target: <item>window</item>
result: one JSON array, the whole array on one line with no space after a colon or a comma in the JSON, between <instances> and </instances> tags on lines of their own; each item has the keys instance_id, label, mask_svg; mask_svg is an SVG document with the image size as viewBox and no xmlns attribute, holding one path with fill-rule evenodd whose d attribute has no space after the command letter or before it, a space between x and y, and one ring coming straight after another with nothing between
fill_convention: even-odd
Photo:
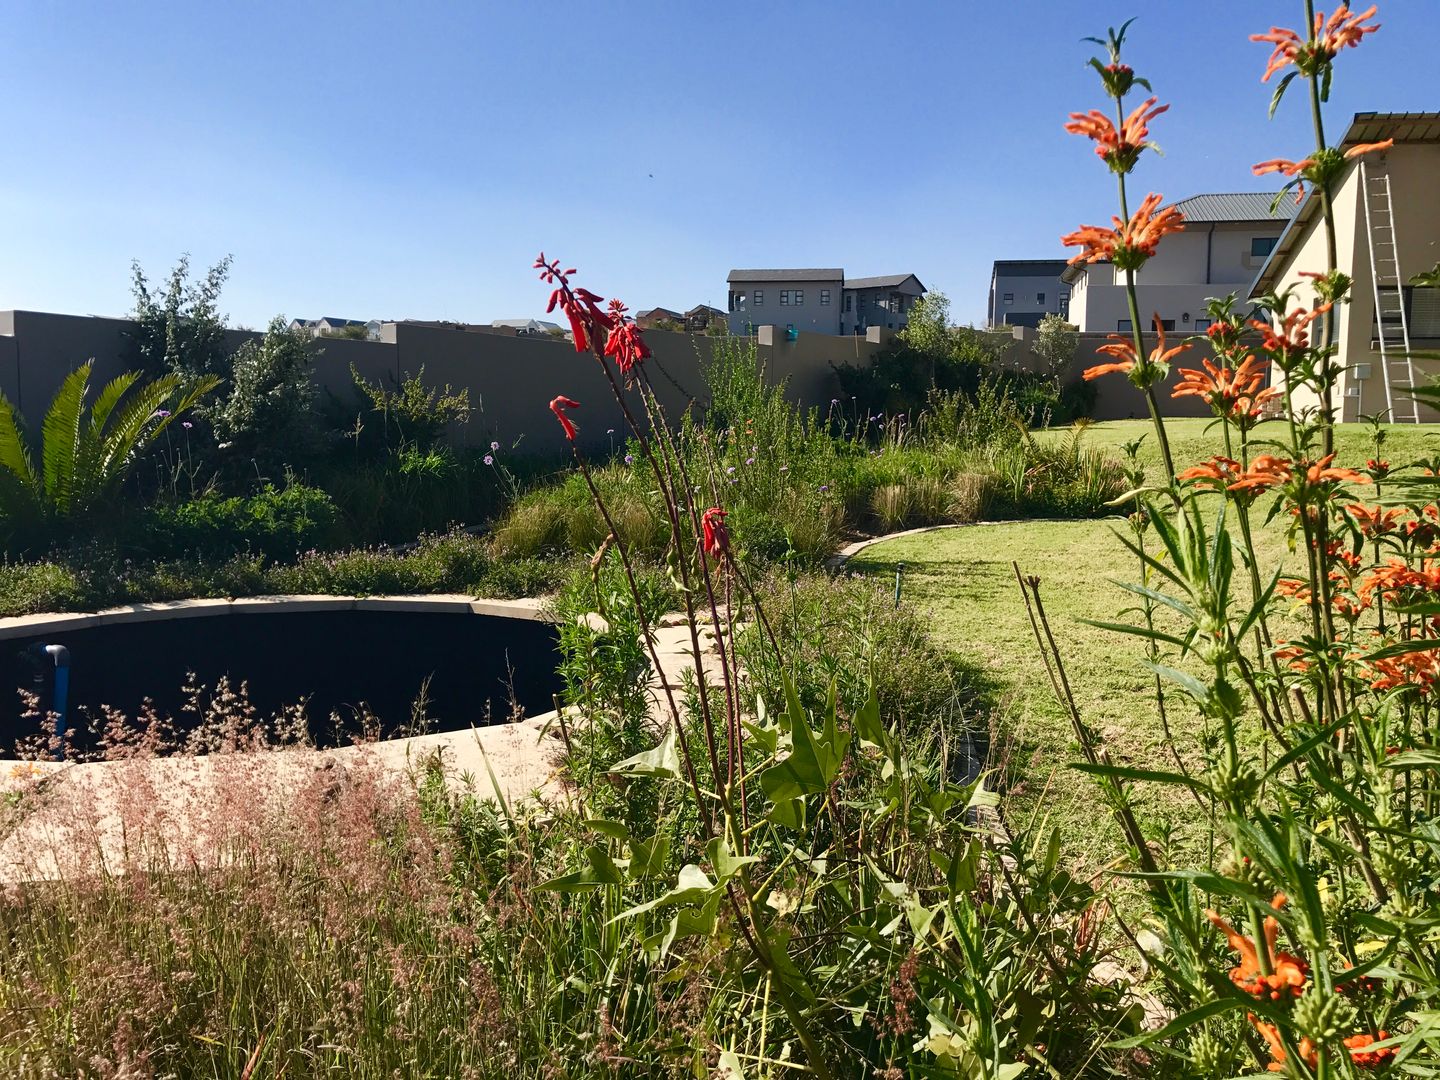
<instances>
[{"instance_id":1,"label":"window","mask_svg":"<svg viewBox=\"0 0 1440 1080\"><path fill-rule=\"evenodd\" d=\"M1208 318L1195 318L1193 325L1195 331L1200 332L1207 331L1213 321Z\"/></svg>"},{"instance_id":2,"label":"window","mask_svg":"<svg viewBox=\"0 0 1440 1080\"><path fill-rule=\"evenodd\" d=\"M764 305L764 295L763 290L756 289L753 294L753 303L756 307Z\"/></svg>"},{"instance_id":3,"label":"window","mask_svg":"<svg viewBox=\"0 0 1440 1080\"><path fill-rule=\"evenodd\" d=\"M901 295L898 293L891 293L889 301L889 310L893 313L899 313L901 310Z\"/></svg>"},{"instance_id":4,"label":"window","mask_svg":"<svg viewBox=\"0 0 1440 1080\"><path fill-rule=\"evenodd\" d=\"M1014 298L1014 293L1005 293L1003 296L1003 302L1005 305L1009 305L1013 304Z\"/></svg>"},{"instance_id":5,"label":"window","mask_svg":"<svg viewBox=\"0 0 1440 1080\"><path fill-rule=\"evenodd\" d=\"M1408 332L1410 339L1431 339L1440 338L1440 288L1405 286L1402 293ZM1400 315L1394 288L1382 286L1380 290L1380 306L1385 317L1386 337L1387 343L1399 337ZM1378 327L1372 313L1371 339L1379 338Z\"/></svg>"},{"instance_id":6,"label":"window","mask_svg":"<svg viewBox=\"0 0 1440 1080\"><path fill-rule=\"evenodd\" d=\"M819 301L821 305L829 305L831 301L831 294L829 289L822 289L820 292L820 296Z\"/></svg>"},{"instance_id":7,"label":"window","mask_svg":"<svg viewBox=\"0 0 1440 1080\"><path fill-rule=\"evenodd\" d=\"M779 297L779 302L781 306L789 306L791 301L791 294L790 290L780 290Z\"/></svg>"},{"instance_id":8,"label":"window","mask_svg":"<svg viewBox=\"0 0 1440 1080\"><path fill-rule=\"evenodd\" d=\"M1278 237L1252 237L1250 243L1250 253L1252 257L1268 257L1277 243Z\"/></svg>"},{"instance_id":9,"label":"window","mask_svg":"<svg viewBox=\"0 0 1440 1080\"><path fill-rule=\"evenodd\" d=\"M1036 295L1036 303L1039 305L1045 305L1045 292L1038 292Z\"/></svg>"},{"instance_id":10,"label":"window","mask_svg":"<svg viewBox=\"0 0 1440 1080\"><path fill-rule=\"evenodd\" d=\"M1167 320L1161 320L1161 327L1166 332L1174 332L1176 324L1174 319L1169 319Z\"/></svg>"},{"instance_id":11,"label":"window","mask_svg":"<svg viewBox=\"0 0 1440 1080\"><path fill-rule=\"evenodd\" d=\"M805 301L804 298L804 290L793 290L792 303L796 305L803 305Z\"/></svg>"},{"instance_id":12,"label":"window","mask_svg":"<svg viewBox=\"0 0 1440 1080\"><path fill-rule=\"evenodd\" d=\"M855 294L847 293L844 298L844 310L848 313L852 311L854 295Z\"/></svg>"},{"instance_id":13,"label":"window","mask_svg":"<svg viewBox=\"0 0 1440 1080\"><path fill-rule=\"evenodd\" d=\"M1133 332L1133 325L1131 320L1125 319L1117 320L1117 332L1126 333Z\"/></svg>"}]
</instances>

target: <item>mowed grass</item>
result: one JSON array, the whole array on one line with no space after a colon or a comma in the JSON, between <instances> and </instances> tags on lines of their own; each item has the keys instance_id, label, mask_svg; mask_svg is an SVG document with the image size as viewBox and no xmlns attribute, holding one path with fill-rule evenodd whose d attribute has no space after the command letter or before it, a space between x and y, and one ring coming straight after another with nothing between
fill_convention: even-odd
<instances>
[{"instance_id":1,"label":"mowed grass","mask_svg":"<svg viewBox=\"0 0 1440 1080\"><path fill-rule=\"evenodd\" d=\"M897 563L904 563L904 598L930 616L934 633L946 646L989 669L1004 694L1012 757L1006 774L1008 814L1043 815L1098 866L1120 853L1119 836L1092 780L1068 767L1080 757L1067 716L1056 701L1027 616L1014 567L1042 579L1042 593L1082 717L1101 732L1116 763L1173 771L1175 751L1196 762L1205 734L1193 710L1178 695L1169 696L1169 720L1173 742L1167 740L1155 708L1153 678L1146 667L1142 640L1089 626L1081 620L1138 621L1130 609L1140 600L1114 583L1139 581L1139 563L1115 534L1128 525L1119 517L1110 520L1005 522L943 529L882 542L866 549L848 565L853 572L893 575ZM1195 804L1182 789L1145 785L1137 789L1145 822L1157 837L1173 831L1189 843L1204 839ZM1383 454L1396 467L1440 451L1440 424L1389 428ZM1202 420L1170 421L1171 442L1178 468L1220 452L1219 435ZM1115 449L1146 432L1146 466L1158 475L1159 461L1148 421L1121 421L1093 425L1086 434L1092 445ZM1299 564L1286 543L1287 518L1259 529L1266 503L1260 504L1256 540L1261 567ZM1365 427L1350 424L1337 432L1338 462L1362 463L1374 453ZM1237 566L1237 594L1249 597L1247 572Z\"/></svg>"}]
</instances>

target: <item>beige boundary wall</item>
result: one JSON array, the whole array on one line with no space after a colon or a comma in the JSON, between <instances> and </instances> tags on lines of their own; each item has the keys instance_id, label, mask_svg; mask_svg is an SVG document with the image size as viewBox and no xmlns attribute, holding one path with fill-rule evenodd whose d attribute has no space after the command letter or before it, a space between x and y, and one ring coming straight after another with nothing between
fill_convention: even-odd
<instances>
[{"instance_id":1,"label":"beige boundary wall","mask_svg":"<svg viewBox=\"0 0 1440 1080\"><path fill-rule=\"evenodd\" d=\"M610 446L609 430L623 431L623 418L598 363L563 340L531 336L506 336L402 322L384 324L380 341L321 339L314 373L318 390L348 405L357 401L351 366L369 381L387 383L423 371L427 384L468 389L475 414L462 436L474 446L496 441L524 452L553 453L566 449L560 430L548 408L549 400L562 394L582 403L575 417L586 443ZM95 360L94 384L102 384L125 370L132 323L126 320L23 311L0 311L0 392L17 407L26 424L34 431L65 376L86 359ZM792 341L783 328L764 326L757 329L757 348L769 379L786 380L790 396L800 405L825 407L838 393L836 369L846 364L864 366L893 340L893 332L873 327L865 337L800 333ZM648 330L646 339L655 354L649 370L665 407L675 418L692 402L705 400L701 369L718 339L682 333ZM1096 419L1116 419L1145 415L1143 400L1121 376L1109 376L1097 382ZM1031 351L1035 330L1016 326L1002 363L1018 369L1036 370L1039 366ZM1070 378L1092 363L1105 335L1082 335ZM1168 415L1205 415L1196 399L1173 401L1163 393L1161 406ZM246 331L229 332L234 346L261 335ZM1206 354L1199 347L1185 355L1187 364Z\"/></svg>"}]
</instances>

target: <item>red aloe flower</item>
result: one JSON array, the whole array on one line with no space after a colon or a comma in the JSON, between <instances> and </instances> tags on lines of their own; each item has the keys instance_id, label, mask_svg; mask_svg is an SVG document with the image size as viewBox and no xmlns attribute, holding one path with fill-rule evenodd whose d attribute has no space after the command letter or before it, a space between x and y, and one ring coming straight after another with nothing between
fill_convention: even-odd
<instances>
[{"instance_id":1,"label":"red aloe flower","mask_svg":"<svg viewBox=\"0 0 1440 1080\"><path fill-rule=\"evenodd\" d=\"M729 549L730 539L725 520L728 512L718 507L712 507L704 512L702 516L703 549L707 555L718 560L723 558Z\"/></svg>"},{"instance_id":2,"label":"red aloe flower","mask_svg":"<svg viewBox=\"0 0 1440 1080\"><path fill-rule=\"evenodd\" d=\"M579 403L565 396L557 396L550 402L549 407L560 423L567 439L574 443L578 430L573 421L566 415L565 410L572 410L580 407Z\"/></svg>"},{"instance_id":3,"label":"red aloe flower","mask_svg":"<svg viewBox=\"0 0 1440 1080\"><path fill-rule=\"evenodd\" d=\"M628 378L634 365L650 357L652 353L644 341L639 327L633 320L626 317L626 306L616 298L609 301L610 330L606 339L604 354L614 358L622 373Z\"/></svg>"},{"instance_id":4,"label":"red aloe flower","mask_svg":"<svg viewBox=\"0 0 1440 1080\"><path fill-rule=\"evenodd\" d=\"M570 323L576 352L587 350L593 342L597 343L611 325L611 318L599 306L603 298L582 287L571 287L568 278L576 272L574 268L561 270L559 260L547 262L542 251L534 264L534 268L539 269L541 281L555 285L548 302L546 312L553 312L557 306L563 311Z\"/></svg>"}]
</instances>

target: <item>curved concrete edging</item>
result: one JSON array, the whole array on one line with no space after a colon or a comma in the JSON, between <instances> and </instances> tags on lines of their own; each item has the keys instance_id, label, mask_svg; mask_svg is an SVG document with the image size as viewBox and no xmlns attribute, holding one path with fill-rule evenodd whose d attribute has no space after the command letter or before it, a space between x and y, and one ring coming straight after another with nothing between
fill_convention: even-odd
<instances>
[{"instance_id":1,"label":"curved concrete edging","mask_svg":"<svg viewBox=\"0 0 1440 1080\"><path fill-rule=\"evenodd\" d=\"M460 594L373 596L342 596L298 594L275 595L226 599L196 599L120 606L89 613L45 613L0 619L0 641L49 632L72 632L106 625L163 620L234 615L344 611L348 610L474 614L534 620L543 620L543 600L534 597L515 600L479 599Z\"/></svg>"}]
</instances>

